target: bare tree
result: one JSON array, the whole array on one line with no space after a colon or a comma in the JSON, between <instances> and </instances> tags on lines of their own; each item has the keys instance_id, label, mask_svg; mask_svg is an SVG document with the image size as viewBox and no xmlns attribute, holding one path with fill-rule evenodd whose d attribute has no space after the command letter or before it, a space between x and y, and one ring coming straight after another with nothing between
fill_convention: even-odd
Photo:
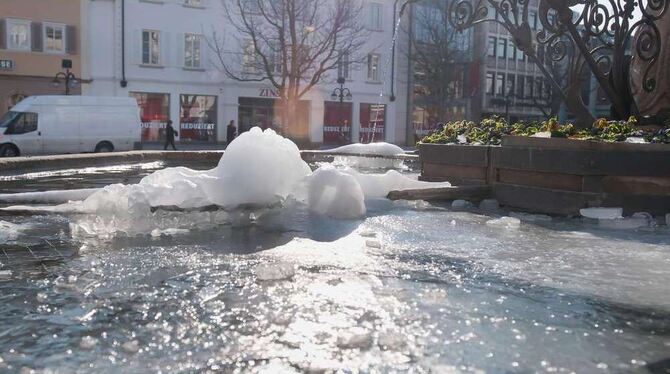
<instances>
[{"instance_id":1,"label":"bare tree","mask_svg":"<svg viewBox=\"0 0 670 374\"><path fill-rule=\"evenodd\" d=\"M410 49L407 54L413 67L414 75L414 93L417 100L423 105L429 116L437 121L443 122L447 121L447 113L454 100L460 98L463 94L464 76L472 59L470 51L469 32L458 32L449 23L449 9L448 2L443 0L426 0L417 3L414 8L413 33L414 37L410 39Z\"/></svg>"},{"instance_id":2,"label":"bare tree","mask_svg":"<svg viewBox=\"0 0 670 374\"><path fill-rule=\"evenodd\" d=\"M359 20L361 9L358 1L354 0L221 0L225 11L225 18L238 34L234 36L240 45L233 45L231 49L225 49L223 37L214 33L209 44L216 54L221 68L230 79L247 82L269 82L275 90L280 102L281 116L288 136L300 140L308 139L308 124L300 120L299 104L312 88L328 76L328 72L356 62L366 38L366 32Z\"/></svg>"}]
</instances>

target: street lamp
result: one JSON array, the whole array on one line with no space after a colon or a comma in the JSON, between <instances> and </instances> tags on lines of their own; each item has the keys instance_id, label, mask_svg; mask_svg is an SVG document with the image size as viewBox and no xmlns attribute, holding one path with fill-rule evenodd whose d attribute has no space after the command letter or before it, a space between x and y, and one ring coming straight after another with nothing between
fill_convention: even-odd
<instances>
[{"instance_id":1,"label":"street lamp","mask_svg":"<svg viewBox=\"0 0 670 374\"><path fill-rule=\"evenodd\" d=\"M65 87L65 95L70 95L70 88L73 88L79 83L76 77L70 70L72 67L72 60L62 60L62 68L66 69L66 72L58 72L54 77L52 82L53 82L54 87L58 87L62 81L64 81Z\"/></svg>"},{"instance_id":2,"label":"street lamp","mask_svg":"<svg viewBox=\"0 0 670 374\"><path fill-rule=\"evenodd\" d=\"M343 116L344 108L344 101L351 101L353 96L349 88L344 87L344 84L346 81L344 77L339 77L336 82L341 86L336 88L335 88L331 94L331 98L334 102L339 100L340 106L340 124L342 129L345 125ZM351 127L349 131L351 134Z\"/></svg>"}]
</instances>

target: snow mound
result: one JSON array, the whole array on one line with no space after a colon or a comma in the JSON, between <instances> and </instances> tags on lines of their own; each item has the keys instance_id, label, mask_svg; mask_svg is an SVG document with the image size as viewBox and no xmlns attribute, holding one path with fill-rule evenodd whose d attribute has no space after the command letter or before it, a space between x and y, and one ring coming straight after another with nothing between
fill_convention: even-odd
<instances>
[{"instance_id":1,"label":"snow mound","mask_svg":"<svg viewBox=\"0 0 670 374\"><path fill-rule=\"evenodd\" d=\"M222 206L229 206L247 204L269 205L285 199L304 178L311 174L311 169L302 159L298 147L291 141L278 135L271 129L263 131L256 127L236 138L227 149L214 173L219 179L219 185L213 198L213 202Z\"/></svg>"},{"instance_id":2,"label":"snow mound","mask_svg":"<svg viewBox=\"0 0 670 374\"><path fill-rule=\"evenodd\" d=\"M367 144L357 143L343 146L326 151L329 153L356 154L360 154L382 156L391 156L404 155L405 153L403 149L393 144L382 142L375 143L371 143Z\"/></svg>"},{"instance_id":3,"label":"snow mound","mask_svg":"<svg viewBox=\"0 0 670 374\"><path fill-rule=\"evenodd\" d=\"M366 211L364 200L365 197L358 181L351 175L340 171L331 166L324 166L315 171L309 179L308 204L311 212L339 219L359 218L365 215Z\"/></svg>"}]
</instances>

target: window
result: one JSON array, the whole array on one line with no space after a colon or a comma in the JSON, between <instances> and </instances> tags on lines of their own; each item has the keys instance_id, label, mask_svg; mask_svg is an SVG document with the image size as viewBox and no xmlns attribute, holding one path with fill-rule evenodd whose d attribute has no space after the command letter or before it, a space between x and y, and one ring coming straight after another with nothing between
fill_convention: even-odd
<instances>
[{"instance_id":1,"label":"window","mask_svg":"<svg viewBox=\"0 0 670 374\"><path fill-rule=\"evenodd\" d=\"M140 111L141 139L144 142L163 142L165 139L165 131L167 122L170 118L170 94L131 92L129 96L136 99Z\"/></svg>"},{"instance_id":2,"label":"window","mask_svg":"<svg viewBox=\"0 0 670 374\"><path fill-rule=\"evenodd\" d=\"M505 91L505 95L513 96L515 93L515 75L511 74L508 74L507 79L507 86Z\"/></svg>"},{"instance_id":3,"label":"window","mask_svg":"<svg viewBox=\"0 0 670 374\"><path fill-rule=\"evenodd\" d=\"M525 86L524 93L526 98L532 98L533 96L533 86L534 78L531 76L527 76L525 79Z\"/></svg>"},{"instance_id":4,"label":"window","mask_svg":"<svg viewBox=\"0 0 670 374\"><path fill-rule=\"evenodd\" d=\"M338 78L343 78L347 79L351 76L349 74L350 62L349 53L342 53L338 62Z\"/></svg>"},{"instance_id":5,"label":"window","mask_svg":"<svg viewBox=\"0 0 670 374\"><path fill-rule=\"evenodd\" d=\"M517 97L520 98L525 98L524 91L524 76L518 76L517 89Z\"/></svg>"},{"instance_id":6,"label":"window","mask_svg":"<svg viewBox=\"0 0 670 374\"><path fill-rule=\"evenodd\" d=\"M246 40L243 45L243 62L242 60L243 68L243 72L249 74L254 74L256 71L257 61L257 57L254 44L252 40Z\"/></svg>"},{"instance_id":7,"label":"window","mask_svg":"<svg viewBox=\"0 0 670 374\"><path fill-rule=\"evenodd\" d=\"M500 95L501 96L505 94L504 92L505 84L505 77L504 73L498 73L496 77L496 95Z\"/></svg>"},{"instance_id":8,"label":"window","mask_svg":"<svg viewBox=\"0 0 670 374\"><path fill-rule=\"evenodd\" d=\"M7 22L8 45L9 49L20 50L30 50L30 36L31 38L30 29L30 22L23 20L16 20L8 19Z\"/></svg>"},{"instance_id":9,"label":"window","mask_svg":"<svg viewBox=\"0 0 670 374\"><path fill-rule=\"evenodd\" d=\"M499 38L498 41L498 46L497 57L500 58L506 58L507 40L508 39L503 38Z\"/></svg>"},{"instance_id":10,"label":"window","mask_svg":"<svg viewBox=\"0 0 670 374\"><path fill-rule=\"evenodd\" d=\"M45 43L44 46L46 52L59 53L65 53L65 25L49 24L44 24L44 39Z\"/></svg>"},{"instance_id":11,"label":"window","mask_svg":"<svg viewBox=\"0 0 670 374\"><path fill-rule=\"evenodd\" d=\"M216 142L217 122L217 97L205 95L180 95L180 127L179 136L181 141Z\"/></svg>"},{"instance_id":12,"label":"window","mask_svg":"<svg viewBox=\"0 0 670 374\"><path fill-rule=\"evenodd\" d=\"M160 65L160 32L152 30L142 30L142 64L151 65Z\"/></svg>"},{"instance_id":13,"label":"window","mask_svg":"<svg viewBox=\"0 0 670 374\"><path fill-rule=\"evenodd\" d=\"M490 95L493 95L495 91L495 73L488 72L486 76L486 93Z\"/></svg>"},{"instance_id":14,"label":"window","mask_svg":"<svg viewBox=\"0 0 670 374\"><path fill-rule=\"evenodd\" d=\"M367 72L367 77L368 81L377 82L380 80L379 73L379 68L380 56L377 54L369 54L367 58L367 63L368 67Z\"/></svg>"},{"instance_id":15,"label":"window","mask_svg":"<svg viewBox=\"0 0 670 374\"><path fill-rule=\"evenodd\" d=\"M496 57L496 53L497 39L496 37L489 36L488 41L488 48L487 55L490 57Z\"/></svg>"},{"instance_id":16,"label":"window","mask_svg":"<svg viewBox=\"0 0 670 374\"><path fill-rule=\"evenodd\" d=\"M187 33L185 36L184 65L186 68L190 68L197 69L202 67L202 35L195 34L191 34Z\"/></svg>"},{"instance_id":17,"label":"window","mask_svg":"<svg viewBox=\"0 0 670 374\"><path fill-rule=\"evenodd\" d=\"M508 55L507 57L511 60L515 60L516 58L517 53L517 49L513 39L509 39L508 42Z\"/></svg>"},{"instance_id":18,"label":"window","mask_svg":"<svg viewBox=\"0 0 670 374\"><path fill-rule=\"evenodd\" d=\"M535 97L541 99L543 96L543 78L539 77L536 77L535 80L535 89L534 94L535 92Z\"/></svg>"},{"instance_id":19,"label":"window","mask_svg":"<svg viewBox=\"0 0 670 374\"><path fill-rule=\"evenodd\" d=\"M368 6L368 13L369 11L368 18L369 16L368 23L369 29L372 30L381 31L382 29L383 4L371 2Z\"/></svg>"},{"instance_id":20,"label":"window","mask_svg":"<svg viewBox=\"0 0 670 374\"><path fill-rule=\"evenodd\" d=\"M531 11L529 15L529 21L528 19L529 24L532 29L533 30L537 30L538 22L538 15L536 11Z\"/></svg>"},{"instance_id":21,"label":"window","mask_svg":"<svg viewBox=\"0 0 670 374\"><path fill-rule=\"evenodd\" d=\"M28 133L36 131L38 127L38 114L29 112L14 112L10 111L0 119L0 128L6 129L3 134L10 135L10 134L15 135Z\"/></svg>"}]
</instances>

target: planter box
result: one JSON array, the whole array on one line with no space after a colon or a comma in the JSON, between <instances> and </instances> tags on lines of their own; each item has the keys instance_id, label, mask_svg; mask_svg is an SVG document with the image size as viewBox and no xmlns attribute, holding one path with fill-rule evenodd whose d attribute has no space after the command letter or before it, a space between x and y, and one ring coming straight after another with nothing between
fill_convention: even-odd
<instances>
[{"instance_id":1,"label":"planter box","mask_svg":"<svg viewBox=\"0 0 670 374\"><path fill-rule=\"evenodd\" d=\"M594 206L622 206L626 214L643 211L658 215L670 212L670 146L661 144L608 143L554 138L505 137L501 147L492 149L491 154L494 193L502 204L518 208L535 210L539 212L570 215L579 215L579 209Z\"/></svg>"},{"instance_id":2,"label":"planter box","mask_svg":"<svg viewBox=\"0 0 670 374\"><path fill-rule=\"evenodd\" d=\"M422 180L435 182L448 181L455 185L481 185L490 184L490 156L491 146L450 145L436 144L419 144L419 154L422 172L420 178Z\"/></svg>"},{"instance_id":3,"label":"planter box","mask_svg":"<svg viewBox=\"0 0 670 374\"><path fill-rule=\"evenodd\" d=\"M456 184L466 184L479 183L492 185L495 197L503 204L512 208L541 213L565 215L578 215L581 208L602 206L623 207L626 215L643 210L655 215L664 215L670 212L670 145L655 144L605 143L599 142L550 138L504 137L501 147L421 144L419 148L422 168L422 179L430 181L449 181Z\"/></svg>"}]
</instances>

